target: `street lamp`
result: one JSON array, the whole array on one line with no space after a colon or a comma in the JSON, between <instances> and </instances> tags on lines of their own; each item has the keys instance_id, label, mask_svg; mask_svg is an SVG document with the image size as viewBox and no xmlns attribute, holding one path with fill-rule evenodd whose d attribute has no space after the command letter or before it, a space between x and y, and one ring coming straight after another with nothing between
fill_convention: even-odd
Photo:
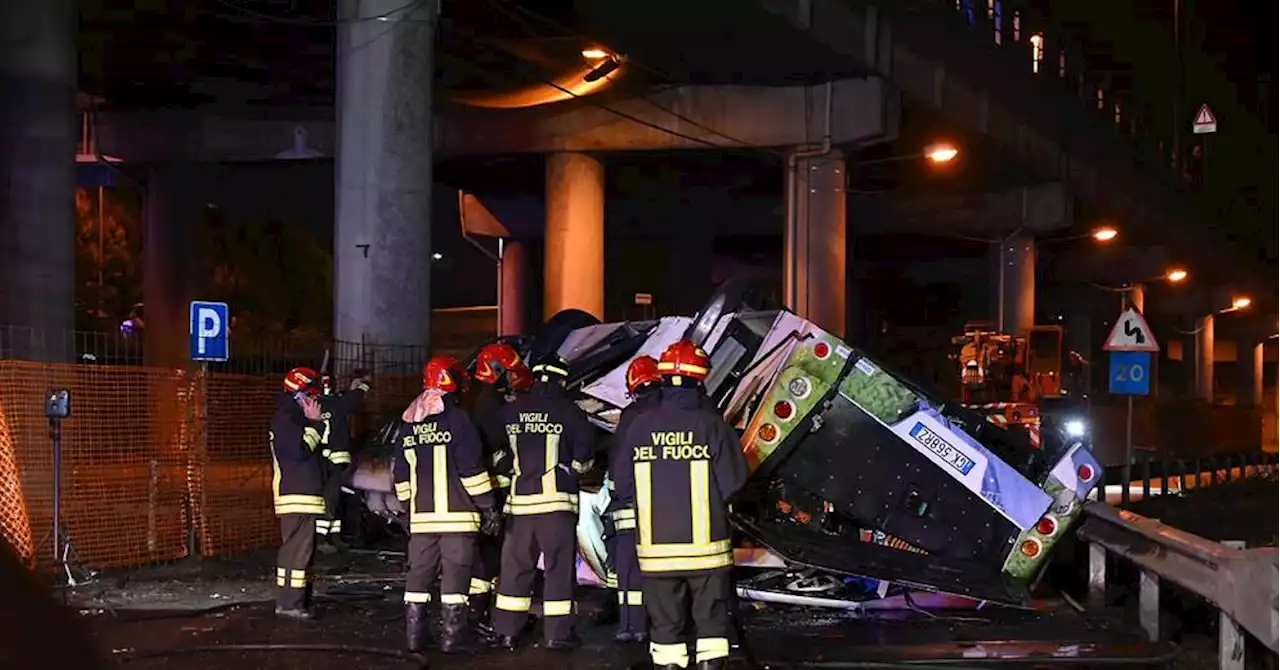
<instances>
[{"instance_id":1,"label":"street lamp","mask_svg":"<svg viewBox=\"0 0 1280 670\"><path fill-rule=\"evenodd\" d=\"M1190 276L1187 270L1180 268L1171 268L1160 276L1138 281L1132 282L1127 286L1115 287L1094 283L1093 286L1100 289L1121 294L1121 310L1127 309L1130 304L1140 312L1144 312L1145 300L1145 292L1146 284L1162 281L1166 281L1172 284L1177 284L1186 280Z\"/></svg>"},{"instance_id":2,"label":"street lamp","mask_svg":"<svg viewBox=\"0 0 1280 670\"><path fill-rule=\"evenodd\" d=\"M1091 235L1095 241L1102 242L1108 242L1114 239L1118 236L1118 231L1114 227L1108 226L1103 226L1094 230Z\"/></svg>"},{"instance_id":3,"label":"street lamp","mask_svg":"<svg viewBox=\"0 0 1280 670\"><path fill-rule=\"evenodd\" d=\"M1251 305L1251 299L1246 296L1240 296L1233 299L1231 307L1223 311L1223 313L1230 311L1235 311L1247 308Z\"/></svg>"},{"instance_id":4,"label":"street lamp","mask_svg":"<svg viewBox=\"0 0 1280 670\"><path fill-rule=\"evenodd\" d=\"M936 143L925 148L925 157L930 161L936 164L947 163L955 159L959 155L959 150L952 145L945 143Z\"/></svg>"},{"instance_id":5,"label":"street lamp","mask_svg":"<svg viewBox=\"0 0 1280 670\"><path fill-rule=\"evenodd\" d=\"M600 60L608 57L609 53L603 49L595 48L588 48L590 49L585 49L580 53L583 57L589 60Z\"/></svg>"}]
</instances>

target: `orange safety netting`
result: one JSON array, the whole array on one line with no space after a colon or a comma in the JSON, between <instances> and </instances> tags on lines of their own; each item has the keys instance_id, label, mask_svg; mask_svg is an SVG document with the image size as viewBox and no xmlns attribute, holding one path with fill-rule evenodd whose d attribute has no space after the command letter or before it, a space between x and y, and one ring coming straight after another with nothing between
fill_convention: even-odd
<instances>
[{"instance_id":1,"label":"orange safety netting","mask_svg":"<svg viewBox=\"0 0 1280 670\"><path fill-rule=\"evenodd\" d=\"M279 542L279 530L272 504L272 466L267 435L281 387L278 378L209 373L203 385L197 385L197 397L192 408L191 438L193 457L189 474L201 550L204 555L227 555L271 546Z\"/></svg>"},{"instance_id":2,"label":"orange safety netting","mask_svg":"<svg viewBox=\"0 0 1280 670\"><path fill-rule=\"evenodd\" d=\"M62 461L61 518L80 564L93 568L121 567L182 558L196 551L204 555L225 555L274 546L280 540L272 504L272 468L267 434L280 389L279 377L208 373L167 369L0 361L0 535L23 556L45 565L52 561L53 445L44 403L49 390L65 388L71 392L72 416L62 422ZM420 374L388 374L375 377L364 411L353 420L358 435L375 429L399 412L421 389Z\"/></svg>"},{"instance_id":3,"label":"orange safety netting","mask_svg":"<svg viewBox=\"0 0 1280 670\"><path fill-rule=\"evenodd\" d=\"M0 513L6 538L20 537L16 549L40 562L51 561L54 480L53 443L44 404L49 390L63 388L71 391L72 416L61 422L61 519L77 558L84 564L97 567L125 566L186 556L188 523L186 474L188 447L181 438L191 384L180 371L83 365L53 365L16 361L0 361L0 411L5 416L0 428L0 463L16 462L21 496L5 496ZM0 472L6 490L14 484L9 472ZM33 545L20 538L37 537Z\"/></svg>"}]
</instances>

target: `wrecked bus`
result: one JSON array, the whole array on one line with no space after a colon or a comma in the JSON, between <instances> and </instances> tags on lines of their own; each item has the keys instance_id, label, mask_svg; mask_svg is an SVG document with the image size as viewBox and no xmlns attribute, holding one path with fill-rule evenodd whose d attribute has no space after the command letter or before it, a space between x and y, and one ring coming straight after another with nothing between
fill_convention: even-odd
<instances>
[{"instance_id":1,"label":"wrecked bus","mask_svg":"<svg viewBox=\"0 0 1280 670\"><path fill-rule=\"evenodd\" d=\"M695 340L712 356L712 372L706 383L707 394L739 433L753 474L747 486L732 502L731 515L737 534L736 565L757 570L739 581L740 597L841 608L885 595L890 584L1014 606L1028 606L1030 589L1097 482L1101 469L1071 416L1046 423L1036 444L1021 429L1000 427L949 398L914 383L875 358L787 310L752 310L729 284L696 316L601 324L582 312L563 312L550 320L536 338L512 342L527 355L556 351L571 364L570 390L593 425L611 433L626 404L625 367L641 354L656 356L682 336ZM608 504L608 486L582 491L578 535L583 581L612 585L614 579L600 514ZM370 505L394 506L394 499Z\"/></svg>"}]
</instances>

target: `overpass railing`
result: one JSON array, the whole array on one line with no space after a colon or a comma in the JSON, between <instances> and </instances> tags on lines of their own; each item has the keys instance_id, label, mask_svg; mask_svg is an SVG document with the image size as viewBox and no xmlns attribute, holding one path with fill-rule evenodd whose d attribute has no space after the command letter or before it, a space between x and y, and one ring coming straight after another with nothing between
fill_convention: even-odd
<instances>
[{"instance_id":1,"label":"overpass railing","mask_svg":"<svg viewBox=\"0 0 1280 670\"><path fill-rule=\"evenodd\" d=\"M1167 494L1178 494L1269 474L1274 476L1280 469L1278 453L1254 451L1251 452L1215 454L1193 459L1174 458L1170 459L1140 456L1134 459L1127 472L1125 466L1112 466L1105 469L1091 498L1121 508Z\"/></svg>"},{"instance_id":2,"label":"overpass railing","mask_svg":"<svg viewBox=\"0 0 1280 670\"><path fill-rule=\"evenodd\" d=\"M1245 630L1273 652L1277 651L1277 622L1280 618L1277 608L1277 548L1273 547L1245 549L1242 542L1216 543L1143 516L1099 502L1088 502L1085 508L1085 520L1077 534L1089 544L1089 603L1100 607L1105 605L1108 555L1118 556L1140 568L1139 621L1149 640L1158 641L1160 637L1160 587L1162 581L1171 582L1201 597L1219 609L1219 668L1234 670L1245 668Z\"/></svg>"}]
</instances>

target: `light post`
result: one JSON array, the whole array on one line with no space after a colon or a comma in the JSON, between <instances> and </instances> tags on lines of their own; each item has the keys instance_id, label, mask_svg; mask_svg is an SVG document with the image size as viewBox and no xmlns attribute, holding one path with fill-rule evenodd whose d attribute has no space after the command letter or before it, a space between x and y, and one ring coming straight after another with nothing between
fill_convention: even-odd
<instances>
[{"instance_id":1,"label":"light post","mask_svg":"<svg viewBox=\"0 0 1280 670\"><path fill-rule=\"evenodd\" d=\"M1191 332L1179 331L1186 335L1195 336L1195 356L1193 361L1194 383L1195 395L1212 405L1214 397L1214 336L1215 316L1240 311L1248 308L1252 302L1248 296L1235 296L1230 306L1216 310L1200 318L1198 327Z\"/></svg>"},{"instance_id":2,"label":"light post","mask_svg":"<svg viewBox=\"0 0 1280 670\"><path fill-rule=\"evenodd\" d=\"M1189 277L1189 273L1183 268L1172 268L1160 276L1130 283L1126 286L1114 287L1098 284L1092 284L1095 288L1121 294L1121 312L1131 305L1140 312L1145 312L1145 292L1147 284L1161 281L1165 281L1171 284L1178 284L1184 281Z\"/></svg>"},{"instance_id":3,"label":"light post","mask_svg":"<svg viewBox=\"0 0 1280 670\"><path fill-rule=\"evenodd\" d=\"M1118 238L1119 232L1115 227L1108 225L1100 225L1086 233L1039 239L1024 245L1021 249L1015 248L1014 241L1024 232L1021 226L1003 238L986 238L957 235L961 239L995 245L997 250L997 274L996 327L999 332L1009 332L1006 315L1007 311L1006 281L1007 265L1013 265L1019 253L1030 255L1032 264L1039 245L1085 239L1091 239L1100 244L1107 244Z\"/></svg>"}]
</instances>

